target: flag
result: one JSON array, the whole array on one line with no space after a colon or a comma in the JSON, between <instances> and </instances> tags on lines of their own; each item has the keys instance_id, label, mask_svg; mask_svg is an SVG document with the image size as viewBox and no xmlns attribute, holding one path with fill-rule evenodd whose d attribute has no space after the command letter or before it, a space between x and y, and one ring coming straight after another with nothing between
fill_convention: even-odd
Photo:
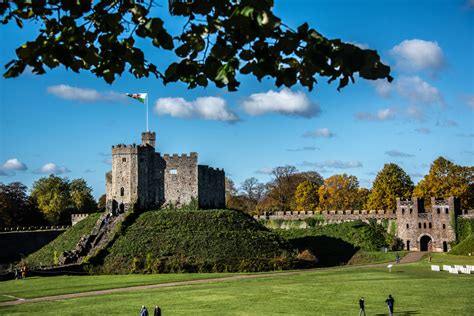
<instances>
[{"instance_id":1,"label":"flag","mask_svg":"<svg viewBox=\"0 0 474 316\"><path fill-rule=\"evenodd\" d=\"M133 93L135 94L130 93L126 93L127 96L137 100L141 102L141 103L145 103L145 101L147 97L147 93Z\"/></svg>"}]
</instances>

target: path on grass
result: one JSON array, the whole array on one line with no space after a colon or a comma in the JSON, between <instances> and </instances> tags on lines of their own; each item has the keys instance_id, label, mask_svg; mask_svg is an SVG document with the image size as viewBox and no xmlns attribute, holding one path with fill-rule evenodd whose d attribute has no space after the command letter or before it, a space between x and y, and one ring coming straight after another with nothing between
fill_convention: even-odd
<instances>
[{"instance_id":1,"label":"path on grass","mask_svg":"<svg viewBox=\"0 0 474 316\"><path fill-rule=\"evenodd\" d=\"M7 306L16 305L39 302L63 300L67 299L116 293L136 291L150 289L173 287L187 285L214 283L226 282L246 279L250 279L270 277L275 277L292 275L303 274L319 271L333 269L371 267L385 266L388 263L384 263L363 265L323 268L294 271L274 273L263 273L247 275L241 275L226 277L181 281L147 285L133 286L109 289L90 291L75 293L56 295L25 299L19 297L17 300L13 301L0 302L0 306ZM410 263L415 262L421 259L425 253L421 252L411 252L401 259L401 263Z\"/></svg>"}]
</instances>

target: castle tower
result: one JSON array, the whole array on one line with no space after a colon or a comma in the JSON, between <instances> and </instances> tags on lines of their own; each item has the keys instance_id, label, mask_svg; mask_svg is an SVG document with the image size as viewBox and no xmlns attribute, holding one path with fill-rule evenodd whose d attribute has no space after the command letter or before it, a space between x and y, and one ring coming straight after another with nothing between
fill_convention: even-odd
<instances>
[{"instance_id":1,"label":"castle tower","mask_svg":"<svg viewBox=\"0 0 474 316\"><path fill-rule=\"evenodd\" d=\"M148 145L154 148L155 148L156 140L156 134L155 132L151 132L147 131L149 132L142 132L142 145Z\"/></svg>"}]
</instances>

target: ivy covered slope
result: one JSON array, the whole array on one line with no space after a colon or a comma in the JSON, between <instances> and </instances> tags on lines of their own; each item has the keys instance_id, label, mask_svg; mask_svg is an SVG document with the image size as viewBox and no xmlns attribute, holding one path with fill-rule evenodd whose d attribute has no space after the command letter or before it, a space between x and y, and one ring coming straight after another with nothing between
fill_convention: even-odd
<instances>
[{"instance_id":1,"label":"ivy covered slope","mask_svg":"<svg viewBox=\"0 0 474 316\"><path fill-rule=\"evenodd\" d=\"M53 265L59 256L65 251L69 251L74 249L82 236L85 235L90 234L100 215L100 213L90 215L86 218L70 228L48 244L39 250L25 258L25 260L30 267L47 266Z\"/></svg>"},{"instance_id":2,"label":"ivy covered slope","mask_svg":"<svg viewBox=\"0 0 474 316\"><path fill-rule=\"evenodd\" d=\"M278 235L263 227L249 216L239 211L227 210L161 210L146 212L140 215L112 245L101 263L98 272L107 273L159 272L236 271L252 271L285 268L293 258L294 253L289 243Z\"/></svg>"},{"instance_id":3,"label":"ivy covered slope","mask_svg":"<svg viewBox=\"0 0 474 316\"><path fill-rule=\"evenodd\" d=\"M469 255L469 253L474 254L474 234L471 234L466 238L451 249L450 254L459 255Z\"/></svg>"}]
</instances>

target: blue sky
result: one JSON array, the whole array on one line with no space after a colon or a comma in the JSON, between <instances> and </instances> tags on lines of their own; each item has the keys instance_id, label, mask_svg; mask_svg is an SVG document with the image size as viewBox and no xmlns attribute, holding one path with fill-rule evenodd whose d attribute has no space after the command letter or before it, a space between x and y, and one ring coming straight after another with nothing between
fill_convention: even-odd
<instances>
[{"instance_id":1,"label":"blue sky","mask_svg":"<svg viewBox=\"0 0 474 316\"><path fill-rule=\"evenodd\" d=\"M126 73L111 86L87 73L76 74L62 69L56 69L40 77L27 73L15 79L0 79L0 182L22 181L29 186L40 177L53 173L72 178L82 177L92 186L96 198L105 192L105 172L111 169L109 162L111 145L119 143L140 143L140 134L145 128L145 107L138 102L121 97L124 92L148 92L150 96L150 129L157 132L157 150L164 153L179 153L198 152L200 163L223 168L238 186L246 178L254 176L263 181L269 181L268 170L277 166L291 164L302 170L316 170L326 177L333 174L346 173L357 175L362 186L369 188L375 175L385 163L396 162L412 177L415 184L428 171L430 162L441 155L461 165L474 165L474 1L349 1L275 0L275 12L289 25L295 27L306 22L329 38L337 38L376 50L392 68L395 79L392 84L360 80L339 92L335 83L328 85L322 80L311 93L298 85L290 89L276 89L271 80L258 81L241 75L240 91L231 93L212 87L189 90L182 84L164 85L154 78L136 80ZM4 65L14 57L14 49L34 35L35 25L20 30L14 25L0 26L0 64ZM164 65L169 58L143 44L150 60ZM165 27L181 29L180 23L166 16ZM155 9L157 15L167 16L166 5Z\"/></svg>"}]
</instances>

